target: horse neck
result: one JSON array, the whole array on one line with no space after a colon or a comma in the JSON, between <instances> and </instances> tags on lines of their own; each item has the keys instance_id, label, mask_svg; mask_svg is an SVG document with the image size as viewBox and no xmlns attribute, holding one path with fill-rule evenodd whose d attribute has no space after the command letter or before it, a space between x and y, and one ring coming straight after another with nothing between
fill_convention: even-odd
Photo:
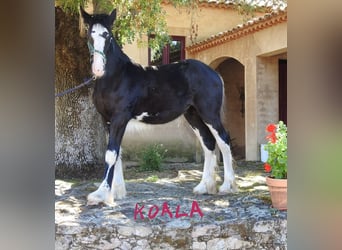
<instances>
[{"instance_id":1,"label":"horse neck","mask_svg":"<svg viewBox=\"0 0 342 250\"><path fill-rule=\"evenodd\" d=\"M124 53L118 44L113 40L112 43L108 51L107 58L106 70L108 78L109 77L114 76L120 74L127 63L131 63L131 61L128 56Z\"/></svg>"}]
</instances>

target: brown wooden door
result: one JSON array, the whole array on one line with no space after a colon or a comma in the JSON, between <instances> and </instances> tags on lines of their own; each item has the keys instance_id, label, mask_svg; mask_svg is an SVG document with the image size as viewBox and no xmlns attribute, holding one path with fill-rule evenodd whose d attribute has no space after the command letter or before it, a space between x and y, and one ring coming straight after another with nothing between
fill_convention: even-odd
<instances>
[{"instance_id":1,"label":"brown wooden door","mask_svg":"<svg viewBox=\"0 0 342 250\"><path fill-rule=\"evenodd\" d=\"M287 123L287 60L279 60L279 120L285 121L284 122L286 125Z\"/></svg>"}]
</instances>

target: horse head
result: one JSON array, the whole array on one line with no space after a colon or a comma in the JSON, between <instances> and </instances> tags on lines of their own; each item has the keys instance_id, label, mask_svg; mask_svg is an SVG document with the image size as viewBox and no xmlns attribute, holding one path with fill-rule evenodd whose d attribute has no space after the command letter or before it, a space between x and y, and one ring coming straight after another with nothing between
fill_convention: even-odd
<instances>
[{"instance_id":1,"label":"horse head","mask_svg":"<svg viewBox=\"0 0 342 250\"><path fill-rule=\"evenodd\" d=\"M87 42L91 58L91 67L93 75L97 78L101 78L105 73L105 68L107 61L107 53L113 40L113 36L111 31L114 22L116 18L116 9L113 10L110 15L104 14L98 14L90 15L81 7L80 9L83 20L87 28Z\"/></svg>"}]
</instances>

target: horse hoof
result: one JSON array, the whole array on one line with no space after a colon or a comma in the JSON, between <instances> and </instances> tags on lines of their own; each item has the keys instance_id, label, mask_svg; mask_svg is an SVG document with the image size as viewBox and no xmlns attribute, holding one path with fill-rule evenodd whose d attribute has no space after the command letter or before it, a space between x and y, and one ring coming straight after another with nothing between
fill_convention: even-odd
<instances>
[{"instance_id":1,"label":"horse hoof","mask_svg":"<svg viewBox=\"0 0 342 250\"><path fill-rule=\"evenodd\" d=\"M194 193L197 194L215 194L217 193L216 184L215 182L200 182L193 190Z\"/></svg>"},{"instance_id":2,"label":"horse hoof","mask_svg":"<svg viewBox=\"0 0 342 250\"><path fill-rule=\"evenodd\" d=\"M113 204L113 196L110 192L108 188L107 189L104 185L100 185L100 187L95 191L91 193L87 196L87 205L97 205L101 203L104 203L109 205Z\"/></svg>"},{"instance_id":3,"label":"horse hoof","mask_svg":"<svg viewBox=\"0 0 342 250\"><path fill-rule=\"evenodd\" d=\"M96 205L100 204L100 203L104 202L103 198L97 195L95 195L92 193L88 195L87 200L87 206Z\"/></svg>"},{"instance_id":4,"label":"horse hoof","mask_svg":"<svg viewBox=\"0 0 342 250\"><path fill-rule=\"evenodd\" d=\"M114 193L113 195L115 199L122 199L126 197L126 189L124 184L122 185L115 186L113 187Z\"/></svg>"},{"instance_id":5,"label":"horse hoof","mask_svg":"<svg viewBox=\"0 0 342 250\"><path fill-rule=\"evenodd\" d=\"M205 184L202 182L200 182L193 190L194 193L197 194L203 194L207 193L207 190Z\"/></svg>"},{"instance_id":6,"label":"horse hoof","mask_svg":"<svg viewBox=\"0 0 342 250\"><path fill-rule=\"evenodd\" d=\"M234 180L232 183L225 182L220 186L219 190L219 194L235 193L239 191L238 188L238 187Z\"/></svg>"},{"instance_id":7,"label":"horse hoof","mask_svg":"<svg viewBox=\"0 0 342 250\"><path fill-rule=\"evenodd\" d=\"M87 198L87 206L92 206L102 204L104 204L108 206L113 206L114 204L113 198L112 200L108 199L103 199L102 197L98 197L90 196L92 194L89 194Z\"/></svg>"}]
</instances>

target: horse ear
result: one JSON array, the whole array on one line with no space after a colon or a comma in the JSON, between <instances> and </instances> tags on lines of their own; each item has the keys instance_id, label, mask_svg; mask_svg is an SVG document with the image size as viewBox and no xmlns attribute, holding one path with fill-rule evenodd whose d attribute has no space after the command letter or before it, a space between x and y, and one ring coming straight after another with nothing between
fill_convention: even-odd
<instances>
[{"instance_id":1,"label":"horse ear","mask_svg":"<svg viewBox=\"0 0 342 250\"><path fill-rule=\"evenodd\" d=\"M80 6L81 15L84 21L84 23L88 24L90 23L91 15L90 15L84 10L82 6Z\"/></svg>"},{"instance_id":2,"label":"horse ear","mask_svg":"<svg viewBox=\"0 0 342 250\"><path fill-rule=\"evenodd\" d=\"M114 9L111 13L109 17L109 22L110 26L112 26L116 18L116 9Z\"/></svg>"}]
</instances>

